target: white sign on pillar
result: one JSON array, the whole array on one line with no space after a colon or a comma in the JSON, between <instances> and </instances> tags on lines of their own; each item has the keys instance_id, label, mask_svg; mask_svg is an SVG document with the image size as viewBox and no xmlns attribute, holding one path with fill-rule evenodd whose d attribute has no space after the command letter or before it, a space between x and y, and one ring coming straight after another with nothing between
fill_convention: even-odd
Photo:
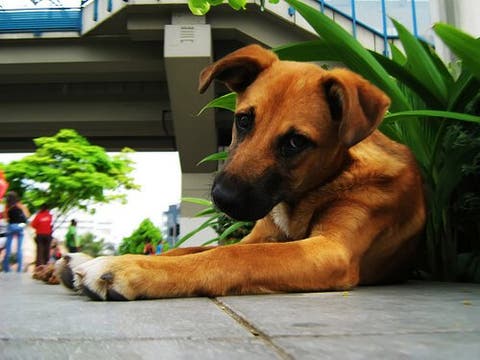
<instances>
[{"instance_id":1,"label":"white sign on pillar","mask_svg":"<svg viewBox=\"0 0 480 360\"><path fill-rule=\"evenodd\" d=\"M185 24L180 25L165 25L164 57L210 57L212 52L211 31L210 25L204 24L195 24L191 25Z\"/></svg>"}]
</instances>

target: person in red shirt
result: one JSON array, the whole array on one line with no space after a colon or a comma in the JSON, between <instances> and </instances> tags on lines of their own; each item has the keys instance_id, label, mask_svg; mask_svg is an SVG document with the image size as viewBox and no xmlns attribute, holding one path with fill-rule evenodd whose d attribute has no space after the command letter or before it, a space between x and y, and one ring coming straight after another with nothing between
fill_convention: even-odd
<instances>
[{"instance_id":1,"label":"person in red shirt","mask_svg":"<svg viewBox=\"0 0 480 360\"><path fill-rule=\"evenodd\" d=\"M41 206L40 211L36 215L31 223L31 227L35 229L36 233L35 240L37 246L36 257L36 266L43 265L47 264L49 260L50 256L50 247L52 239L52 222L53 218L46 204Z\"/></svg>"},{"instance_id":2,"label":"person in red shirt","mask_svg":"<svg viewBox=\"0 0 480 360\"><path fill-rule=\"evenodd\" d=\"M153 248L152 242L151 242L150 238L146 238L144 247L143 252L143 254L147 255L151 255L155 254L155 252Z\"/></svg>"}]
</instances>

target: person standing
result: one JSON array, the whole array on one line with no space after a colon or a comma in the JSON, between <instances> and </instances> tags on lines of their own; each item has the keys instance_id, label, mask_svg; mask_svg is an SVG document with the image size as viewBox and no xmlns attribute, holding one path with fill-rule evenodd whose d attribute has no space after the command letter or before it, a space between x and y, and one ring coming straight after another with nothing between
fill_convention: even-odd
<instances>
[{"instance_id":1,"label":"person standing","mask_svg":"<svg viewBox=\"0 0 480 360\"><path fill-rule=\"evenodd\" d=\"M155 254L152 243L150 238L146 238L144 247L143 252L144 255L151 255Z\"/></svg>"},{"instance_id":2,"label":"person standing","mask_svg":"<svg viewBox=\"0 0 480 360\"><path fill-rule=\"evenodd\" d=\"M40 209L40 210L36 215L30 225L34 228L36 232L35 241L37 246L36 255L36 260L35 262L36 266L43 265L47 264L49 260L50 254L50 249L52 238L52 222L53 218L51 214L47 205L43 204Z\"/></svg>"},{"instance_id":3,"label":"person standing","mask_svg":"<svg viewBox=\"0 0 480 360\"><path fill-rule=\"evenodd\" d=\"M68 250L69 253L75 253L79 251L79 247L77 231L77 223L75 219L72 219L69 227L66 234L66 246Z\"/></svg>"},{"instance_id":4,"label":"person standing","mask_svg":"<svg viewBox=\"0 0 480 360\"><path fill-rule=\"evenodd\" d=\"M159 255L163 253L164 251L164 241L162 240L160 240L157 245L156 250L156 255Z\"/></svg>"},{"instance_id":5,"label":"person standing","mask_svg":"<svg viewBox=\"0 0 480 360\"><path fill-rule=\"evenodd\" d=\"M24 233L24 228L30 215L28 208L20 202L18 195L13 191L9 191L6 196L6 206L4 211L4 215L7 220L7 237L5 247L6 252L3 261L2 267L3 271L8 272L10 271L9 257L10 257L13 239L15 236L17 239L17 273L22 271L23 252L22 252Z\"/></svg>"}]
</instances>

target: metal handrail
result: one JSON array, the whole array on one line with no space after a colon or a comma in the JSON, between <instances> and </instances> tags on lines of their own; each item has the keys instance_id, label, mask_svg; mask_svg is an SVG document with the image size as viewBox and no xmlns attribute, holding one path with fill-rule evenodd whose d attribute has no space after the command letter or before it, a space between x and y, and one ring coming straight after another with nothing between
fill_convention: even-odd
<instances>
[{"instance_id":1,"label":"metal handrail","mask_svg":"<svg viewBox=\"0 0 480 360\"><path fill-rule=\"evenodd\" d=\"M362 27L375 35L383 39L384 45L384 55L388 56L388 44L389 40L394 40L398 39L398 35L392 35L388 34L386 3L386 0L379 0L381 6L382 28L381 30L375 28L367 24L356 16L357 12L357 4L356 0L350 0L351 15L345 12L333 5L328 3L323 0L315 0L319 5L322 13L327 9L351 21L352 25L352 34L356 39L357 35L357 28ZM416 37L419 37L418 31L415 0L411 0L411 7L413 28L413 32ZM288 12L291 17L295 13L294 9L290 7Z\"/></svg>"},{"instance_id":2,"label":"metal handrail","mask_svg":"<svg viewBox=\"0 0 480 360\"><path fill-rule=\"evenodd\" d=\"M66 31L72 31L81 32L81 8L55 7L57 8L15 9L6 9L0 11L0 33L33 33L37 35L45 32Z\"/></svg>"}]
</instances>

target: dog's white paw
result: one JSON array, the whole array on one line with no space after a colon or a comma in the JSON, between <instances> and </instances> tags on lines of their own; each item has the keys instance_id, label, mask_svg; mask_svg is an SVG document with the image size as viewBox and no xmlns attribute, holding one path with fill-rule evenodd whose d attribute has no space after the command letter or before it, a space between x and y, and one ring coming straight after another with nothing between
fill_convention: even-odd
<instances>
[{"instance_id":1,"label":"dog's white paw","mask_svg":"<svg viewBox=\"0 0 480 360\"><path fill-rule=\"evenodd\" d=\"M137 264L139 259L144 259L149 257L141 256L133 256L125 255L123 256L102 256L81 264L73 269L74 275L74 286L85 295L95 300L108 300L121 301L138 299L143 297L137 293L142 286L138 286L138 284L146 285L150 280L148 276L142 274L142 267Z\"/></svg>"},{"instance_id":2,"label":"dog's white paw","mask_svg":"<svg viewBox=\"0 0 480 360\"><path fill-rule=\"evenodd\" d=\"M83 263L88 261L92 259L92 257L86 254L82 253L69 253L65 255L55 263L55 274L62 284L66 287L73 290L77 290L74 284L74 274L73 269Z\"/></svg>"}]
</instances>

